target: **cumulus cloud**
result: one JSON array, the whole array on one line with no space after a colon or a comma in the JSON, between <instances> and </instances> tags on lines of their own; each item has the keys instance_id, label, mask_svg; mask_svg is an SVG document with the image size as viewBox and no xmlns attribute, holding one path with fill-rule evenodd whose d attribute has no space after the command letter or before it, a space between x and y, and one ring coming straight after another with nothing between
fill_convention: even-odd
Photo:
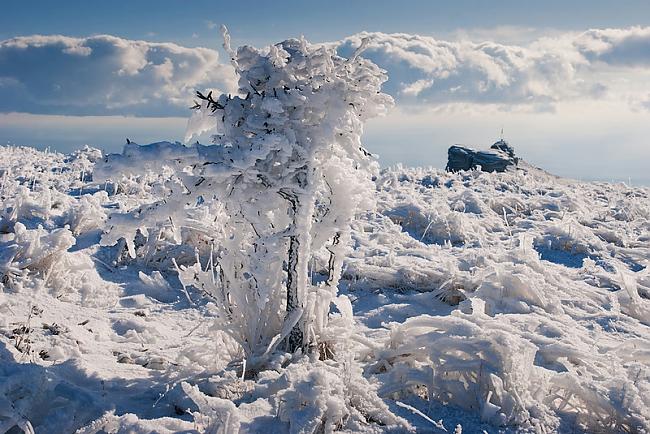
<instances>
[{"instance_id":1,"label":"cumulus cloud","mask_svg":"<svg viewBox=\"0 0 650 434\"><path fill-rule=\"evenodd\" d=\"M195 89L211 88L220 91L232 92L237 88L232 66L220 63L218 52L207 48L187 48L174 44L129 40L107 35L78 38L34 35L0 41L0 112L27 112L31 113L88 115L95 114L121 114L151 116L186 115Z\"/></svg>"},{"instance_id":2,"label":"cumulus cloud","mask_svg":"<svg viewBox=\"0 0 650 434\"><path fill-rule=\"evenodd\" d=\"M388 71L389 79L384 89L405 107L446 107L453 104L470 105L490 105L502 110L553 111L561 103L579 100L604 102L625 101L636 110L650 110L650 27L631 27L622 29L595 29L584 32L547 32L546 36L535 35L533 39L511 37L507 43L491 41L477 42L476 36L490 37L489 31L475 32L471 40L460 32L453 41L412 34L360 33L332 43L338 46L342 55L349 56L365 37L369 39L368 49L362 54ZM205 48L188 48L173 44L129 40L107 35L80 38L35 35L0 41L0 112L89 115L187 116L194 90L211 88L218 92L236 93L236 80L231 65L221 62L217 51ZM491 36L498 39L501 33L534 35L533 29L503 29Z\"/></svg>"},{"instance_id":3,"label":"cumulus cloud","mask_svg":"<svg viewBox=\"0 0 650 434\"><path fill-rule=\"evenodd\" d=\"M408 34L360 33L338 42L341 55L347 55L365 38L369 39L368 48L363 55L388 71L389 79L385 89L404 104L431 106L452 103L498 104L500 108L524 106L538 110L552 110L558 102L580 99L600 99L607 95L614 99L637 100L632 95L642 89L649 90L647 73L640 73L638 67L650 65L650 28L633 27L625 29L590 30L583 33L568 33L539 38L521 45L491 42L475 42L467 40L445 41L426 36Z\"/></svg>"},{"instance_id":4,"label":"cumulus cloud","mask_svg":"<svg viewBox=\"0 0 650 434\"><path fill-rule=\"evenodd\" d=\"M633 27L624 29L595 29L587 31L576 38L575 45L585 57L591 62L600 62L612 66L645 67L650 66L650 27Z\"/></svg>"}]
</instances>

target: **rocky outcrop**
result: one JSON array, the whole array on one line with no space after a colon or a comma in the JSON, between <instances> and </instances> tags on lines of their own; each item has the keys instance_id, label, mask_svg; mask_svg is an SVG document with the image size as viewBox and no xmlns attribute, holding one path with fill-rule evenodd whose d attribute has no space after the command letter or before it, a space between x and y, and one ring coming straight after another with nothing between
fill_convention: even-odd
<instances>
[{"instance_id":1,"label":"rocky outcrop","mask_svg":"<svg viewBox=\"0 0 650 434\"><path fill-rule=\"evenodd\" d=\"M517 166L519 159L515 156L514 149L505 140L501 139L492 145L489 151L478 151L471 148L459 145L451 146L448 151L448 160L446 168L447 171L456 172L462 170L470 170L478 168L486 172L503 172L510 166Z\"/></svg>"}]
</instances>

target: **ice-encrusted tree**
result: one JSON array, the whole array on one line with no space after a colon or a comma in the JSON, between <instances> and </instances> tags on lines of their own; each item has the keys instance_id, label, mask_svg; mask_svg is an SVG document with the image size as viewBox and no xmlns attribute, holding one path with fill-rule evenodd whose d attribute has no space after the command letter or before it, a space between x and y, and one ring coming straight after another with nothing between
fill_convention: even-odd
<instances>
[{"instance_id":1,"label":"ice-encrusted tree","mask_svg":"<svg viewBox=\"0 0 650 434\"><path fill-rule=\"evenodd\" d=\"M147 160L154 166L174 166L182 188L176 188L165 202L148 206L113 220L114 230L102 240L110 245L121 237L132 237L135 226L144 229L161 216L175 214L177 227L184 225L178 207L189 209L198 201L215 200L217 210L208 217L219 223L219 230L211 234L214 247L205 269L199 262L190 267L180 267L180 280L204 290L216 299L222 328L238 341L250 361L266 356L282 341L289 352L316 346L324 356L333 337L326 331L331 303L347 303L337 293L343 257L349 245L349 228L354 215L371 208L374 186L371 179L377 163L361 144L363 121L383 113L393 103L391 97L381 92L381 85L387 78L383 70L360 56L362 46L349 58L340 57L333 46L310 44L303 39L289 39L262 51L245 45L235 52L230 47L228 32L223 28L225 48L239 77L239 96L196 93L200 100L188 124L187 142L204 131L215 130L215 146L159 144L158 149L128 145L123 155L105 163L112 172L125 172ZM319 281L308 274L316 252L327 254L326 276Z\"/></svg>"}]
</instances>

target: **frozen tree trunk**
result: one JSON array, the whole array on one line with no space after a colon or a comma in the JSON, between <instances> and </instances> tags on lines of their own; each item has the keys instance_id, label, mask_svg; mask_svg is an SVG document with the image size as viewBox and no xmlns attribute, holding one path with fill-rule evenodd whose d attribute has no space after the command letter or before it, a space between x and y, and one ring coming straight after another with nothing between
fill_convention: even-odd
<instances>
[{"instance_id":1,"label":"frozen tree trunk","mask_svg":"<svg viewBox=\"0 0 650 434\"><path fill-rule=\"evenodd\" d=\"M298 295L298 277L297 273L298 267L300 242L297 235L291 235L290 240L288 253L287 270L287 302L286 307L288 319L296 309L302 308ZM302 347L304 335L298 322L293 327L287 339L287 351L291 353Z\"/></svg>"},{"instance_id":2,"label":"frozen tree trunk","mask_svg":"<svg viewBox=\"0 0 650 434\"><path fill-rule=\"evenodd\" d=\"M290 229L290 238L287 261L287 271L286 288L287 292L286 309L286 318L287 320L294 315L295 311L303 308L299 289L300 277L299 273L300 269L301 244L300 235L298 230L300 213L299 212L299 201L296 194L282 189L279 194L290 203L289 211L292 218L292 225ZM294 324L290 333L287 339L287 351L292 353L303 346L304 338L303 332L299 321Z\"/></svg>"}]
</instances>

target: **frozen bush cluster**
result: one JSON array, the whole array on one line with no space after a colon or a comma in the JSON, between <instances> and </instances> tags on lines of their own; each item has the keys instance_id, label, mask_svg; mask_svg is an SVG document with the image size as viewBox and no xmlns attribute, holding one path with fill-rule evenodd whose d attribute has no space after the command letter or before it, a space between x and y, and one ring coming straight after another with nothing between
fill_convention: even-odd
<instances>
[{"instance_id":1,"label":"frozen bush cluster","mask_svg":"<svg viewBox=\"0 0 650 434\"><path fill-rule=\"evenodd\" d=\"M2 246L3 260L0 265L3 275L3 282L13 289L18 289L30 272L35 272L47 282L54 267L58 265L68 249L74 244L75 240L70 231L64 228L55 229L51 232L46 231L42 226L32 230L27 229L22 223L16 222L13 233Z\"/></svg>"},{"instance_id":2,"label":"frozen bush cluster","mask_svg":"<svg viewBox=\"0 0 650 434\"><path fill-rule=\"evenodd\" d=\"M377 180L379 208L383 214L374 216L352 233L358 247L347 265L346 274L358 289L386 288L429 293L456 307L449 315L433 316L430 309L410 310L406 320L389 323L384 348L369 347L365 358L373 363L368 370L382 377L381 395L399 399L416 394L428 400L455 404L480 414L481 419L495 425L525 427L540 432L575 430L644 433L650 425L650 402L646 397L648 369L646 344L636 340L637 332L647 337L648 299L648 221L644 216L649 206L647 189L597 183L588 184L559 179L523 163L518 172L489 175L476 171L451 175L440 171L398 167L384 170ZM440 240L425 238L432 227L443 227ZM621 209L630 209L638 217L631 220L620 219ZM436 179L435 183L423 182L427 177ZM636 343L620 344L630 337Z\"/></svg>"},{"instance_id":3,"label":"frozen bush cluster","mask_svg":"<svg viewBox=\"0 0 650 434\"><path fill-rule=\"evenodd\" d=\"M91 259L86 255L69 251L77 242L76 237L103 229L106 213L103 207L108 201L108 195L96 187L89 187L88 182L92 180L92 168L102 151L87 147L69 156L20 147L3 147L5 159L2 171L2 208L0 212L0 277L5 288L13 291L34 290L44 290L56 297L74 299L93 305L105 304L116 297L115 286L101 280Z\"/></svg>"}]
</instances>

